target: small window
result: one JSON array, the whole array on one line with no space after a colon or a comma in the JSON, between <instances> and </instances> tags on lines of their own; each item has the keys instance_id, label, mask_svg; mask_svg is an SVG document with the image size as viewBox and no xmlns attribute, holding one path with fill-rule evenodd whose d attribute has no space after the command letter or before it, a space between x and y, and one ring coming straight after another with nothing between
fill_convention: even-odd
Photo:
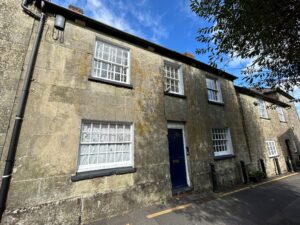
<instances>
[{"instance_id":1,"label":"small window","mask_svg":"<svg viewBox=\"0 0 300 225\"><path fill-rule=\"evenodd\" d=\"M212 138L213 142L214 156L220 156L233 154L233 150L230 132L229 128L213 128L212 131Z\"/></svg>"},{"instance_id":2,"label":"small window","mask_svg":"<svg viewBox=\"0 0 300 225\"><path fill-rule=\"evenodd\" d=\"M167 93L171 93L176 94L183 95L184 93L183 83L182 70L180 66L172 63L165 63L164 67L165 77L165 92Z\"/></svg>"},{"instance_id":3,"label":"small window","mask_svg":"<svg viewBox=\"0 0 300 225\"><path fill-rule=\"evenodd\" d=\"M111 81L114 81L119 83L130 84L130 72L129 74L130 69L129 50L98 40L97 39L95 48L93 65L92 76L93 77Z\"/></svg>"},{"instance_id":4,"label":"small window","mask_svg":"<svg viewBox=\"0 0 300 225\"><path fill-rule=\"evenodd\" d=\"M279 106L276 107L277 114L278 112L279 121L283 122L287 122L286 121L284 114L283 108Z\"/></svg>"},{"instance_id":5,"label":"small window","mask_svg":"<svg viewBox=\"0 0 300 225\"><path fill-rule=\"evenodd\" d=\"M222 95L219 81L214 79L206 78L206 83L208 94L208 99L209 101L223 103Z\"/></svg>"},{"instance_id":6,"label":"small window","mask_svg":"<svg viewBox=\"0 0 300 225\"><path fill-rule=\"evenodd\" d=\"M274 141L266 141L266 146L268 153L269 157L273 157L278 156L278 154L275 143Z\"/></svg>"},{"instance_id":7,"label":"small window","mask_svg":"<svg viewBox=\"0 0 300 225\"><path fill-rule=\"evenodd\" d=\"M261 99L258 100L258 105L259 113L260 117L265 118L269 118L268 115L266 107L265 101Z\"/></svg>"},{"instance_id":8,"label":"small window","mask_svg":"<svg viewBox=\"0 0 300 225\"><path fill-rule=\"evenodd\" d=\"M83 122L81 129L80 146L78 164L78 171L80 172L94 170L116 168L133 166L133 129L131 124L125 123L118 123L96 122Z\"/></svg>"}]
</instances>

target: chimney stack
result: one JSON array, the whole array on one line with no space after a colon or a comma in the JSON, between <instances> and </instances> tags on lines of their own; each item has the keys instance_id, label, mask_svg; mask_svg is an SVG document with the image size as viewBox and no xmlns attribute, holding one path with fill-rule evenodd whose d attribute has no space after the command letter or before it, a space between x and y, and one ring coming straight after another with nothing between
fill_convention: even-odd
<instances>
[{"instance_id":1,"label":"chimney stack","mask_svg":"<svg viewBox=\"0 0 300 225\"><path fill-rule=\"evenodd\" d=\"M195 58L194 54L188 52L184 52L183 55L184 55L191 58L195 59Z\"/></svg>"},{"instance_id":2,"label":"chimney stack","mask_svg":"<svg viewBox=\"0 0 300 225\"><path fill-rule=\"evenodd\" d=\"M70 10L80 14L84 14L82 9L73 5L69 5L68 7Z\"/></svg>"}]
</instances>

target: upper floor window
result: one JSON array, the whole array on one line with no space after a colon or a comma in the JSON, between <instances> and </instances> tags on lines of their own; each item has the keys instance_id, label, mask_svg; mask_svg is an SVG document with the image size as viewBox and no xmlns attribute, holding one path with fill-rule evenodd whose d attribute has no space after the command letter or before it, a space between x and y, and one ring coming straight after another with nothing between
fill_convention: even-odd
<instances>
[{"instance_id":1,"label":"upper floor window","mask_svg":"<svg viewBox=\"0 0 300 225\"><path fill-rule=\"evenodd\" d=\"M276 148L275 141L266 141L266 146L268 153L269 157L273 157L278 156L278 153Z\"/></svg>"},{"instance_id":2,"label":"upper floor window","mask_svg":"<svg viewBox=\"0 0 300 225\"><path fill-rule=\"evenodd\" d=\"M286 121L284 114L283 108L279 106L276 107L277 114L278 112L279 121L283 122L287 122Z\"/></svg>"},{"instance_id":3,"label":"upper floor window","mask_svg":"<svg viewBox=\"0 0 300 225\"><path fill-rule=\"evenodd\" d=\"M258 100L258 105L259 113L260 117L265 118L269 118L266 107L265 101L261 99Z\"/></svg>"},{"instance_id":4,"label":"upper floor window","mask_svg":"<svg viewBox=\"0 0 300 225\"><path fill-rule=\"evenodd\" d=\"M213 128L212 131L212 138L213 142L214 156L218 156L227 155L233 154L233 150L230 132L229 128Z\"/></svg>"},{"instance_id":5,"label":"upper floor window","mask_svg":"<svg viewBox=\"0 0 300 225\"><path fill-rule=\"evenodd\" d=\"M214 102L218 102L223 103L222 95L219 81L214 79L208 78L206 78L206 83L208 94L208 100Z\"/></svg>"},{"instance_id":6,"label":"upper floor window","mask_svg":"<svg viewBox=\"0 0 300 225\"><path fill-rule=\"evenodd\" d=\"M111 81L114 81L119 83L130 84L130 54L129 50L124 48L120 47L98 40L96 40L93 65L92 76L93 77Z\"/></svg>"},{"instance_id":7,"label":"upper floor window","mask_svg":"<svg viewBox=\"0 0 300 225\"><path fill-rule=\"evenodd\" d=\"M165 92L170 93L182 95L184 94L183 82L182 71L180 65L175 64L167 62L166 61L164 66L165 78Z\"/></svg>"},{"instance_id":8,"label":"upper floor window","mask_svg":"<svg viewBox=\"0 0 300 225\"><path fill-rule=\"evenodd\" d=\"M96 122L83 122L81 128L80 147L79 151L78 168L79 172L92 170L107 169L123 167L133 167L133 128L131 124L125 123Z\"/></svg>"}]
</instances>

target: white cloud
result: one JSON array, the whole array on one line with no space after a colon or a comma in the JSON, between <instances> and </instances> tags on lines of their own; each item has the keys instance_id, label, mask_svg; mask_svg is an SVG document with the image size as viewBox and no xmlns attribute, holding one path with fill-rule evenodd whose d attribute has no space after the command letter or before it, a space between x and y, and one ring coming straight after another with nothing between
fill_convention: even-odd
<instances>
[{"instance_id":1,"label":"white cloud","mask_svg":"<svg viewBox=\"0 0 300 225\"><path fill-rule=\"evenodd\" d=\"M162 16L149 11L149 0L142 0L136 3L133 3L129 0L116 0L112 1L98 0L65 0L67 1L59 0L52 0L56 3L65 7L71 4L81 7L86 15L94 19L116 28L143 38L148 39L155 42L159 42L164 39L168 38L168 32L161 22Z\"/></svg>"},{"instance_id":2,"label":"white cloud","mask_svg":"<svg viewBox=\"0 0 300 225\"><path fill-rule=\"evenodd\" d=\"M141 25L152 31L151 34L150 40L155 41L153 42L158 42L161 40L159 39L164 39L168 37L168 33L166 29L161 25L161 20L162 16L154 15L149 11L143 11L137 10L134 8L132 8L131 11L130 11L137 20ZM135 6L130 6L133 7Z\"/></svg>"},{"instance_id":3,"label":"white cloud","mask_svg":"<svg viewBox=\"0 0 300 225\"><path fill-rule=\"evenodd\" d=\"M135 3L137 6L145 6L148 2L148 0L141 0Z\"/></svg>"},{"instance_id":4,"label":"white cloud","mask_svg":"<svg viewBox=\"0 0 300 225\"><path fill-rule=\"evenodd\" d=\"M130 24L124 17L124 14L118 14L114 11L110 9L107 5L103 4L102 1L98 0L87 0L86 10L87 12L92 15L89 15L96 20L100 21L116 28L130 33L138 35L139 34ZM113 9L119 9L117 8L121 7L120 2L114 2L115 4L115 8Z\"/></svg>"},{"instance_id":5,"label":"white cloud","mask_svg":"<svg viewBox=\"0 0 300 225\"><path fill-rule=\"evenodd\" d=\"M235 57L231 59L230 59L228 63L228 67L232 68L233 69L242 69L246 67L247 65L251 65L252 60L247 58L248 59L243 59L240 57Z\"/></svg>"},{"instance_id":6,"label":"white cloud","mask_svg":"<svg viewBox=\"0 0 300 225\"><path fill-rule=\"evenodd\" d=\"M199 17L196 13L191 10L190 5L190 1L184 0L183 0L179 2L179 10L182 15L183 16L184 16L188 19L192 20L193 23L199 23L199 24L204 22L205 20Z\"/></svg>"}]
</instances>

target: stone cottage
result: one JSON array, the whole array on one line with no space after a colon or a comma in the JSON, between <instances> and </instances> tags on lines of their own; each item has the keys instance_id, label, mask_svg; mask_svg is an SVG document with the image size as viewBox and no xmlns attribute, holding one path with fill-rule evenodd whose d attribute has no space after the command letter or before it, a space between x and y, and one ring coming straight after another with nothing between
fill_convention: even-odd
<instances>
[{"instance_id":1,"label":"stone cottage","mask_svg":"<svg viewBox=\"0 0 300 225\"><path fill-rule=\"evenodd\" d=\"M252 165L254 170L261 170L269 177L290 171L297 170L298 166L300 149L299 148L299 133L300 125L298 116L293 102L294 98L280 89L273 90L265 89L261 89L261 90L236 87L236 89L240 103L245 128L244 130L249 148L250 149Z\"/></svg>"},{"instance_id":2,"label":"stone cottage","mask_svg":"<svg viewBox=\"0 0 300 225\"><path fill-rule=\"evenodd\" d=\"M0 195L3 199L1 209L4 213L2 217L2 224L84 224L163 201L174 194L192 190L202 192L225 188L247 181L246 167L254 168L258 159L265 156L252 146L254 136L250 119L257 123L258 118L246 117L249 108L255 109L250 95L234 87L234 76L199 62L189 55L184 55L106 25L85 16L76 8L66 9L47 1L21 1L5 1L1 3L1 48L3 53L0 62L1 79L0 122L0 140L2 183ZM269 99L283 107L289 107L285 100L275 98L276 93L265 93L263 99ZM280 157L281 172L285 172L284 153ZM293 121L297 120L294 107L293 112ZM264 152L265 148L262 142L259 150ZM272 176L272 167L267 175ZM30 83L30 89L23 88Z\"/></svg>"}]
</instances>

